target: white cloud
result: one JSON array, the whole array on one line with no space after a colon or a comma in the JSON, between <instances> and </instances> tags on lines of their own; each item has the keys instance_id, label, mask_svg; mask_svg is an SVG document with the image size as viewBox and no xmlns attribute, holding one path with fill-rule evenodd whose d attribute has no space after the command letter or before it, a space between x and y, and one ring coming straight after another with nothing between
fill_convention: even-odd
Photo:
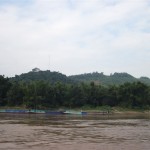
<instances>
[{"instance_id":1,"label":"white cloud","mask_svg":"<svg viewBox=\"0 0 150 150\"><path fill-rule=\"evenodd\" d=\"M150 17L149 1L145 0L139 0L135 1L127 0L116 0L110 1L106 0L102 1L96 0L89 1L83 0L84 1L68 0L35 0L31 3L28 3L24 6L17 5L16 3L11 4L7 3L7 5L2 4L0 8L0 21L1 19L0 28L0 74L5 74L6 76L10 76L31 70L34 66L42 69L46 69L50 66L52 70L59 71L66 74L75 74L94 71L99 71L108 74L115 71L122 72L128 72L136 76L146 75L150 77L150 73L147 68L149 64L148 60L150 55L150 46L149 42L150 36L150 22L149 15ZM49 56L51 59L51 63L49 66Z\"/></svg>"}]
</instances>

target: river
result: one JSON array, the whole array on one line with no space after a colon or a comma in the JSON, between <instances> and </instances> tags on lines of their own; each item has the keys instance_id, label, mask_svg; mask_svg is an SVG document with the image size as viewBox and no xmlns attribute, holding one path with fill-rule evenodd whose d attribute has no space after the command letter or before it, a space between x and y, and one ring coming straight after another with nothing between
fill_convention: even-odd
<instances>
[{"instance_id":1,"label":"river","mask_svg":"<svg viewBox=\"0 0 150 150\"><path fill-rule=\"evenodd\" d=\"M114 115L106 116L108 115L94 116L75 116L67 115L59 116L61 115L52 116L48 115L24 114L0 114L0 150L142 150L150 150L150 116L146 115L136 116L137 115L130 116Z\"/></svg>"}]
</instances>

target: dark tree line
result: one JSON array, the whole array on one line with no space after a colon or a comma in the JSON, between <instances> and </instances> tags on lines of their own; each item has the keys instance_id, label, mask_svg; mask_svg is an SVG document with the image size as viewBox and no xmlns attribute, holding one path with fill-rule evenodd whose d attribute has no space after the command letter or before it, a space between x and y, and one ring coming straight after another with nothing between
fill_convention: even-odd
<instances>
[{"instance_id":1,"label":"dark tree line","mask_svg":"<svg viewBox=\"0 0 150 150\"><path fill-rule=\"evenodd\" d=\"M81 107L87 105L94 107L106 105L111 106L119 106L131 108L146 108L150 107L150 86L140 82L126 83L118 86L114 86L116 85L105 87L101 85L97 85L93 82L89 83L91 84L83 83L76 84L70 83L64 83L58 82L53 84L47 81L32 81L28 82L20 81L11 81L3 76L0 76L0 106L23 106L27 108L36 108L41 109L45 108L68 107Z\"/></svg>"}]
</instances>

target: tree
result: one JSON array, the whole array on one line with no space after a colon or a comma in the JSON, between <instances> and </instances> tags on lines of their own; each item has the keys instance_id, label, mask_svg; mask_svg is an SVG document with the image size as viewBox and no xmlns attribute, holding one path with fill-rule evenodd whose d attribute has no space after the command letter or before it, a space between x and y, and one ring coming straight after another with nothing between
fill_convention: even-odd
<instances>
[{"instance_id":1,"label":"tree","mask_svg":"<svg viewBox=\"0 0 150 150\"><path fill-rule=\"evenodd\" d=\"M11 82L10 84L9 79L4 77L5 76L0 75L0 106L4 106L7 105L7 99L6 101L7 95L7 94L9 90L11 87Z\"/></svg>"},{"instance_id":2,"label":"tree","mask_svg":"<svg viewBox=\"0 0 150 150\"><path fill-rule=\"evenodd\" d=\"M18 106L23 105L23 99L24 95L23 86L21 82L20 83L14 82L16 83L13 83L10 89L7 94L8 105L13 106Z\"/></svg>"},{"instance_id":3,"label":"tree","mask_svg":"<svg viewBox=\"0 0 150 150\"><path fill-rule=\"evenodd\" d=\"M139 82L136 82L132 83L126 83L120 86L119 89L119 102L121 106L129 107L133 108L137 107L141 107L140 108L146 105L149 105L150 98L149 95L150 97L150 92L149 88L146 84Z\"/></svg>"}]
</instances>

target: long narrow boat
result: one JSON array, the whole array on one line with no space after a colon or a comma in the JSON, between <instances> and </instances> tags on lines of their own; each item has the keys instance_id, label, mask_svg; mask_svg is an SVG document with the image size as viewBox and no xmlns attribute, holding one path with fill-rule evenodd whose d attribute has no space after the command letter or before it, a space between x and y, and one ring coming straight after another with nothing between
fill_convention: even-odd
<instances>
[{"instance_id":1,"label":"long narrow boat","mask_svg":"<svg viewBox=\"0 0 150 150\"><path fill-rule=\"evenodd\" d=\"M18 113L22 114L23 113L27 113L27 110L23 110L11 109L2 109L4 110L0 110L0 113Z\"/></svg>"},{"instance_id":2,"label":"long narrow boat","mask_svg":"<svg viewBox=\"0 0 150 150\"><path fill-rule=\"evenodd\" d=\"M23 113L28 114L41 114L56 115L61 115L65 114L76 115L87 115L87 112L79 111L70 110L62 111L57 111L43 110L32 109L30 110L24 110L10 109L2 109L1 111L0 109L0 113L12 113L25 114Z\"/></svg>"},{"instance_id":3,"label":"long narrow boat","mask_svg":"<svg viewBox=\"0 0 150 150\"><path fill-rule=\"evenodd\" d=\"M31 109L32 110L28 110L27 113L40 114L45 114L45 110L41 110Z\"/></svg>"},{"instance_id":4,"label":"long narrow boat","mask_svg":"<svg viewBox=\"0 0 150 150\"><path fill-rule=\"evenodd\" d=\"M64 112L63 111L64 114L77 115L87 115L87 112L79 111L67 110Z\"/></svg>"},{"instance_id":5,"label":"long narrow boat","mask_svg":"<svg viewBox=\"0 0 150 150\"><path fill-rule=\"evenodd\" d=\"M1 113L6 113L6 110L5 109L1 109L0 112Z\"/></svg>"},{"instance_id":6,"label":"long narrow boat","mask_svg":"<svg viewBox=\"0 0 150 150\"><path fill-rule=\"evenodd\" d=\"M35 113L39 114L43 114L46 112L43 110L37 110L33 109L29 110L25 110L11 109L2 109L1 111L0 109L0 113L16 113L20 114L29 113L34 113L37 114Z\"/></svg>"},{"instance_id":7,"label":"long narrow boat","mask_svg":"<svg viewBox=\"0 0 150 150\"><path fill-rule=\"evenodd\" d=\"M64 114L63 111L52 111L49 110L45 111L46 114L51 115L60 115Z\"/></svg>"}]
</instances>

